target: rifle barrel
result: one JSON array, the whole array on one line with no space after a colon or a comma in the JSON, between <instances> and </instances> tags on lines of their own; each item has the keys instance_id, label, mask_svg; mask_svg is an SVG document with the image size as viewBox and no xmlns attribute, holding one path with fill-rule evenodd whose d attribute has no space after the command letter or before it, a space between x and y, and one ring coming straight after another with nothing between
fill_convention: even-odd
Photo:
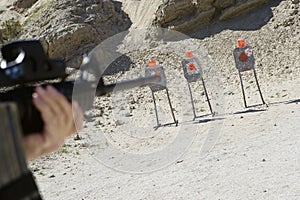
<instances>
[{"instance_id":1,"label":"rifle barrel","mask_svg":"<svg viewBox=\"0 0 300 200\"><path fill-rule=\"evenodd\" d=\"M147 86L151 84L158 84L161 78L159 77L161 76L150 76L148 77L144 77L131 80L127 81L124 81L116 83L105 85L100 85L97 87L96 96L101 96L110 93L114 91L119 92L117 91L122 91L131 89L137 87L143 87Z\"/></svg>"}]
</instances>

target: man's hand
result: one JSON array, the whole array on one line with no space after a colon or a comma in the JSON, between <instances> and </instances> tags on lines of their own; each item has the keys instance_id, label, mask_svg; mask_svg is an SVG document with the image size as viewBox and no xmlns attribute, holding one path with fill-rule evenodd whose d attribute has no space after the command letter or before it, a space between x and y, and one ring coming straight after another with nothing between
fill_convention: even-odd
<instances>
[{"instance_id":1,"label":"man's hand","mask_svg":"<svg viewBox=\"0 0 300 200\"><path fill-rule=\"evenodd\" d=\"M41 87L37 87L33 96L33 102L36 107L40 112L44 123L44 128L43 133L34 133L27 136L23 139L24 149L25 147L25 153L27 160L31 160L43 155L50 153L59 149L64 143L65 138L73 134L82 129L83 123L83 115L78 103L73 101L71 105L66 98L53 87L48 85L45 89Z\"/></svg>"}]
</instances>

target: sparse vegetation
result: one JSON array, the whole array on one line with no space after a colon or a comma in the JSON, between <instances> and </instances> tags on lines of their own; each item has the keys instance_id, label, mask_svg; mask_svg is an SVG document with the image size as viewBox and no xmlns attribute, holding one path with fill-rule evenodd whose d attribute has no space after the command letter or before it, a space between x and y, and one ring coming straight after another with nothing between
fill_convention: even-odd
<instances>
[{"instance_id":1,"label":"sparse vegetation","mask_svg":"<svg viewBox=\"0 0 300 200\"><path fill-rule=\"evenodd\" d=\"M72 146L68 144L64 144L59 151L61 154L65 154L71 152L67 149L71 147Z\"/></svg>"},{"instance_id":2,"label":"sparse vegetation","mask_svg":"<svg viewBox=\"0 0 300 200\"><path fill-rule=\"evenodd\" d=\"M0 38L2 41L0 42L8 41L13 39L16 38L21 31L22 29L22 27L19 21L12 18L2 23L0 27Z\"/></svg>"},{"instance_id":3,"label":"sparse vegetation","mask_svg":"<svg viewBox=\"0 0 300 200\"><path fill-rule=\"evenodd\" d=\"M42 172L37 173L41 176L45 176L46 175Z\"/></svg>"},{"instance_id":4,"label":"sparse vegetation","mask_svg":"<svg viewBox=\"0 0 300 200\"><path fill-rule=\"evenodd\" d=\"M200 108L199 112L205 112L206 110L204 108Z\"/></svg>"},{"instance_id":5,"label":"sparse vegetation","mask_svg":"<svg viewBox=\"0 0 300 200\"><path fill-rule=\"evenodd\" d=\"M60 153L63 154L70 152L67 150L68 149L64 147L60 149Z\"/></svg>"}]
</instances>

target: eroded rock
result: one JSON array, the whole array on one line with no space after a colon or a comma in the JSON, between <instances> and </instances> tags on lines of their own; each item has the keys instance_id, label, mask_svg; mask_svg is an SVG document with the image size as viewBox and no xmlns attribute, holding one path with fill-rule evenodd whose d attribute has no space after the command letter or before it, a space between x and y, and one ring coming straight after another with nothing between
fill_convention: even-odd
<instances>
[{"instance_id":1,"label":"eroded rock","mask_svg":"<svg viewBox=\"0 0 300 200\"><path fill-rule=\"evenodd\" d=\"M41 39L50 57L57 57L64 58L69 67L78 67L81 62L81 55L88 52L102 41L111 36L128 29L131 23L127 15L111 0L62 0L60 1L47 1L34 9L27 17L24 22L25 26L26 26L20 38L30 38Z\"/></svg>"},{"instance_id":2,"label":"eroded rock","mask_svg":"<svg viewBox=\"0 0 300 200\"><path fill-rule=\"evenodd\" d=\"M14 7L16 7L18 9L26 9L30 8L33 4L37 2L39 0L19 0L15 2L14 1L14 5L13 3Z\"/></svg>"},{"instance_id":3,"label":"eroded rock","mask_svg":"<svg viewBox=\"0 0 300 200\"><path fill-rule=\"evenodd\" d=\"M170 28L178 31L185 32L199 28L199 25L207 24L215 20L219 20L221 21L233 18L247 13L269 2L269 0L204 0L190 0L186 1L182 0L168 0L161 4L158 9L156 13L156 17L153 24L164 28Z\"/></svg>"}]
</instances>

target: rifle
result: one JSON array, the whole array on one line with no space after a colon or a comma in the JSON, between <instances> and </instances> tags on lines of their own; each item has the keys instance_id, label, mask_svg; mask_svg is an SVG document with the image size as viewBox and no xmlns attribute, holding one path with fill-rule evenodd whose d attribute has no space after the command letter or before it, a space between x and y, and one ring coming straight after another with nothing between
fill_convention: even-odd
<instances>
[{"instance_id":1,"label":"rifle","mask_svg":"<svg viewBox=\"0 0 300 200\"><path fill-rule=\"evenodd\" d=\"M121 82L105 85L102 76L105 70L99 65L99 61L95 53L85 57L79 71L79 77L75 80L65 81L71 75L66 73L66 64L60 59L50 59L46 54L40 42L35 39L30 41L18 41L5 45L1 50L3 58L0 70L0 102L16 102L20 115L23 134L26 135L35 132L41 132L43 128L43 122L39 113L32 103L32 95L34 91L35 85L42 81L49 81L57 80L52 85L65 96L69 100L75 99L84 111L86 111L92 108L94 96L101 96L116 91L123 90L155 84L160 84L162 77L159 75L149 76ZM1 91L4 86L6 88Z\"/></svg>"},{"instance_id":2,"label":"rifle","mask_svg":"<svg viewBox=\"0 0 300 200\"><path fill-rule=\"evenodd\" d=\"M104 95L114 91L130 89L134 87L145 86L155 84L161 84L165 78L159 74L105 85L102 75L103 75L105 66L99 66L99 59L96 52L91 53L83 59L82 66L78 72L79 76L76 80L67 80L71 74L66 73L66 66L62 59L50 59L46 54L40 42L36 40L18 41L10 43L2 47L1 51L3 59L0 66L0 122L1 126L0 131L0 159L0 199L31 199L41 199L39 192L31 172L28 170L21 143L21 138L31 133L43 131L43 122L39 112L32 103L32 95L37 84L46 86L45 81L52 85L70 101L74 99L78 102L84 112L92 108L94 97Z\"/></svg>"}]
</instances>

